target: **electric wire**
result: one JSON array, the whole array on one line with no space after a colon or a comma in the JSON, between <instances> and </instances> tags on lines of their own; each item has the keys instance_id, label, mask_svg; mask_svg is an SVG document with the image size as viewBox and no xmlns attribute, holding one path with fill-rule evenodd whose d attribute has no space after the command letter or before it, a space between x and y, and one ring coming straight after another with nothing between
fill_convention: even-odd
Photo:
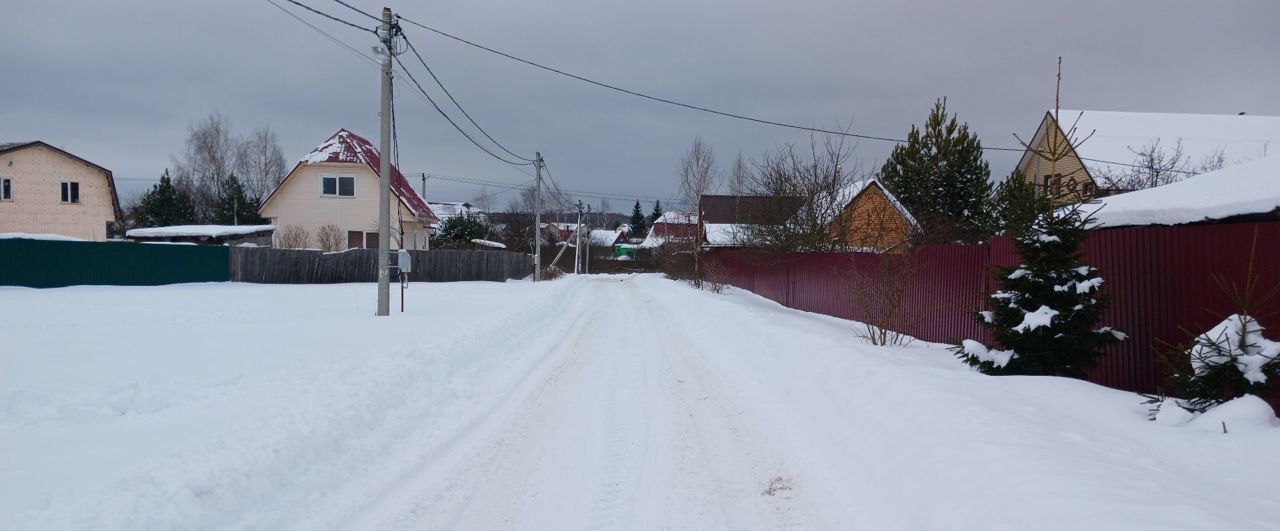
<instances>
[{"instance_id":1,"label":"electric wire","mask_svg":"<svg viewBox=\"0 0 1280 531\"><path fill-rule=\"evenodd\" d=\"M366 28L311 7L296 0L285 0L297 6L307 10L313 13L356 29L369 32L376 34L376 30L370 28Z\"/></svg>"},{"instance_id":2,"label":"electric wire","mask_svg":"<svg viewBox=\"0 0 1280 531\"><path fill-rule=\"evenodd\" d=\"M381 24L382 23L382 19L358 8L342 0L333 0L337 3L353 11L371 19Z\"/></svg>"}]
</instances>

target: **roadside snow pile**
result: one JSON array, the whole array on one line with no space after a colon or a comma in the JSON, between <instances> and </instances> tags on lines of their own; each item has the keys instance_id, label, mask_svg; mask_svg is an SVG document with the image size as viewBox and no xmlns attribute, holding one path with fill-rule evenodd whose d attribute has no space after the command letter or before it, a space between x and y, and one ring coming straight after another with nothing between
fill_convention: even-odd
<instances>
[{"instance_id":1,"label":"roadside snow pile","mask_svg":"<svg viewBox=\"0 0 1280 531\"><path fill-rule=\"evenodd\" d=\"M25 239L34 240L57 241L87 241L82 239L55 234L33 233L0 233L0 239Z\"/></svg>"},{"instance_id":2,"label":"roadside snow pile","mask_svg":"<svg viewBox=\"0 0 1280 531\"><path fill-rule=\"evenodd\" d=\"M174 226L142 228L132 229L126 232L126 237L135 238L191 237L221 237L239 235L245 235L275 230L273 225L247 225L243 226L213 225L179 225Z\"/></svg>"},{"instance_id":3,"label":"roadside snow pile","mask_svg":"<svg viewBox=\"0 0 1280 531\"><path fill-rule=\"evenodd\" d=\"M1101 198L1096 207L1089 207L1098 223L1095 228L1134 225L1172 225L1220 219L1241 215L1270 213L1280 209L1280 155L1273 155L1253 161L1190 177L1184 180L1163 186Z\"/></svg>"}]
</instances>

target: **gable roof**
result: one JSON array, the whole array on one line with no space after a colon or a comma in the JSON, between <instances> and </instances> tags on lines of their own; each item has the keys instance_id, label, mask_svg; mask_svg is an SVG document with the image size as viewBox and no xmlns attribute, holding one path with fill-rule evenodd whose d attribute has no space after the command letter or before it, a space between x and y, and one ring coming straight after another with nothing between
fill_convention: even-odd
<instances>
[{"instance_id":1,"label":"gable roof","mask_svg":"<svg viewBox=\"0 0 1280 531\"><path fill-rule=\"evenodd\" d=\"M363 164L369 167L376 176L380 174L380 158L379 153L368 140L344 128L343 127L301 159L298 164L335 163L350 163ZM432 221L439 220L426 202L416 191L394 164L390 164L391 190L404 206L414 215ZM263 202L264 207L284 184L283 180Z\"/></svg>"},{"instance_id":2,"label":"gable roof","mask_svg":"<svg viewBox=\"0 0 1280 531\"><path fill-rule=\"evenodd\" d=\"M1111 196L1099 199L1097 207L1086 207L1098 222L1097 228L1137 225L1171 225L1218 220L1241 216L1280 215L1280 153L1249 162L1194 176L1167 185Z\"/></svg>"},{"instance_id":3,"label":"gable roof","mask_svg":"<svg viewBox=\"0 0 1280 531\"><path fill-rule=\"evenodd\" d=\"M106 168L42 141L37 140L33 141L0 143L0 154L38 146L47 148L105 173L109 192L111 196L113 210L116 222L122 222L124 219L117 192L112 172Z\"/></svg>"},{"instance_id":4,"label":"gable roof","mask_svg":"<svg viewBox=\"0 0 1280 531\"><path fill-rule=\"evenodd\" d=\"M660 217L653 221L653 224L676 224L693 225L697 223L697 218L696 213L688 212L665 211Z\"/></svg>"},{"instance_id":5,"label":"gable roof","mask_svg":"<svg viewBox=\"0 0 1280 531\"><path fill-rule=\"evenodd\" d=\"M849 208L860 196L872 188L877 188L901 216L911 225L919 229L919 225L914 217L896 197L890 192L875 177L869 177L851 185L844 190L841 195L848 198L845 204L845 209Z\"/></svg>"},{"instance_id":6,"label":"gable roof","mask_svg":"<svg viewBox=\"0 0 1280 531\"><path fill-rule=\"evenodd\" d=\"M1077 141L1087 138L1077 147L1076 152L1091 174L1096 175L1100 171L1121 171L1129 167L1110 163L1131 164L1135 156L1132 150L1139 150L1159 142L1161 148L1168 151L1181 139L1184 154L1191 164L1197 164L1221 151L1229 165L1253 159L1280 148L1280 116L1189 114L1071 110L1060 110L1061 130L1064 134L1075 124ZM1038 146L1047 133L1047 126L1053 123L1053 110L1047 111L1031 143ZM1033 154L1027 150L1018 164L1020 168Z\"/></svg>"}]
</instances>

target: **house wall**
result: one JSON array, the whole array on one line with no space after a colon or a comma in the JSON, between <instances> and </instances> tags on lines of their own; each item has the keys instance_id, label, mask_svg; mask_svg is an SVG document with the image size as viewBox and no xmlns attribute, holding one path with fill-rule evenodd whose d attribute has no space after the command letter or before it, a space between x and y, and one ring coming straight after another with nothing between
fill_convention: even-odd
<instances>
[{"instance_id":1,"label":"house wall","mask_svg":"<svg viewBox=\"0 0 1280 531\"><path fill-rule=\"evenodd\" d=\"M884 250L899 246L911 236L912 226L893 205L878 186L869 186L852 201L841 213L831 228L831 237L852 247Z\"/></svg>"},{"instance_id":2,"label":"house wall","mask_svg":"<svg viewBox=\"0 0 1280 531\"><path fill-rule=\"evenodd\" d=\"M49 233L95 241L105 241L107 234L107 223L115 221L114 199L107 173L52 149L38 145L0 154L0 178L12 178L12 201L0 201L0 232ZM79 182L79 204L65 204L61 202L61 184L65 181Z\"/></svg>"},{"instance_id":3,"label":"house wall","mask_svg":"<svg viewBox=\"0 0 1280 531\"><path fill-rule=\"evenodd\" d=\"M1096 194L1097 186L1074 150L1069 145L1061 129L1056 126L1051 116L1047 115L1040 126L1044 134L1040 135L1040 141L1034 146L1042 155L1032 154L1023 158L1017 168L1028 182L1036 187L1041 194L1049 194L1053 199L1054 206L1078 202ZM1052 186L1045 188L1045 177L1055 175L1061 175L1062 179L1056 194ZM1055 162L1050 159L1056 158L1055 154L1066 154ZM1084 135L1077 134L1076 142L1082 141Z\"/></svg>"},{"instance_id":4,"label":"house wall","mask_svg":"<svg viewBox=\"0 0 1280 531\"><path fill-rule=\"evenodd\" d=\"M347 231L377 231L379 185L380 179L367 165L353 163L303 163L294 169L261 210L261 214L280 230L290 225L305 228L311 236L311 247L319 247L316 239L320 228L326 225L335 225L341 230L345 246ZM402 225L405 233L405 249L424 249L427 232L422 223L392 193L391 200L392 249L400 249L399 238L394 235ZM321 195L321 176L355 176L355 197L330 197Z\"/></svg>"}]
</instances>

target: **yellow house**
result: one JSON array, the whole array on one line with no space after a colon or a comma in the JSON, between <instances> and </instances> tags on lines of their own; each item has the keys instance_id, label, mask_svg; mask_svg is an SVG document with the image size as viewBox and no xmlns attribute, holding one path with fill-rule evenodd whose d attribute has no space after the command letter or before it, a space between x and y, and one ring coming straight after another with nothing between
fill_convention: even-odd
<instances>
[{"instance_id":1,"label":"yellow house","mask_svg":"<svg viewBox=\"0 0 1280 531\"><path fill-rule=\"evenodd\" d=\"M844 194L849 200L830 227L831 240L852 248L881 252L889 251L899 248L919 231L918 223L899 201L876 179L870 178L856 184Z\"/></svg>"},{"instance_id":2,"label":"yellow house","mask_svg":"<svg viewBox=\"0 0 1280 531\"><path fill-rule=\"evenodd\" d=\"M345 129L341 129L303 158L267 197L258 211L276 227L276 245L281 246L284 235L306 233L305 243L300 246L333 250L357 248L378 248L379 153L367 140ZM432 224L438 221L431 209L396 167L391 165L391 249L427 249ZM337 239L326 243L325 238Z\"/></svg>"},{"instance_id":3,"label":"yellow house","mask_svg":"<svg viewBox=\"0 0 1280 531\"><path fill-rule=\"evenodd\" d=\"M1133 171L1137 153L1156 145L1169 156L1176 150L1191 169L1215 160L1224 167L1261 157L1280 146L1280 117L1237 114L1225 115L1063 110L1055 112L1051 110L1045 113L1016 168L1041 194L1051 197L1055 206L1124 191L1107 189L1108 177Z\"/></svg>"},{"instance_id":4,"label":"yellow house","mask_svg":"<svg viewBox=\"0 0 1280 531\"><path fill-rule=\"evenodd\" d=\"M0 144L0 233L20 233L53 234L93 241L105 241L113 224L117 224L122 218L112 174L109 170L41 141Z\"/></svg>"}]
</instances>

